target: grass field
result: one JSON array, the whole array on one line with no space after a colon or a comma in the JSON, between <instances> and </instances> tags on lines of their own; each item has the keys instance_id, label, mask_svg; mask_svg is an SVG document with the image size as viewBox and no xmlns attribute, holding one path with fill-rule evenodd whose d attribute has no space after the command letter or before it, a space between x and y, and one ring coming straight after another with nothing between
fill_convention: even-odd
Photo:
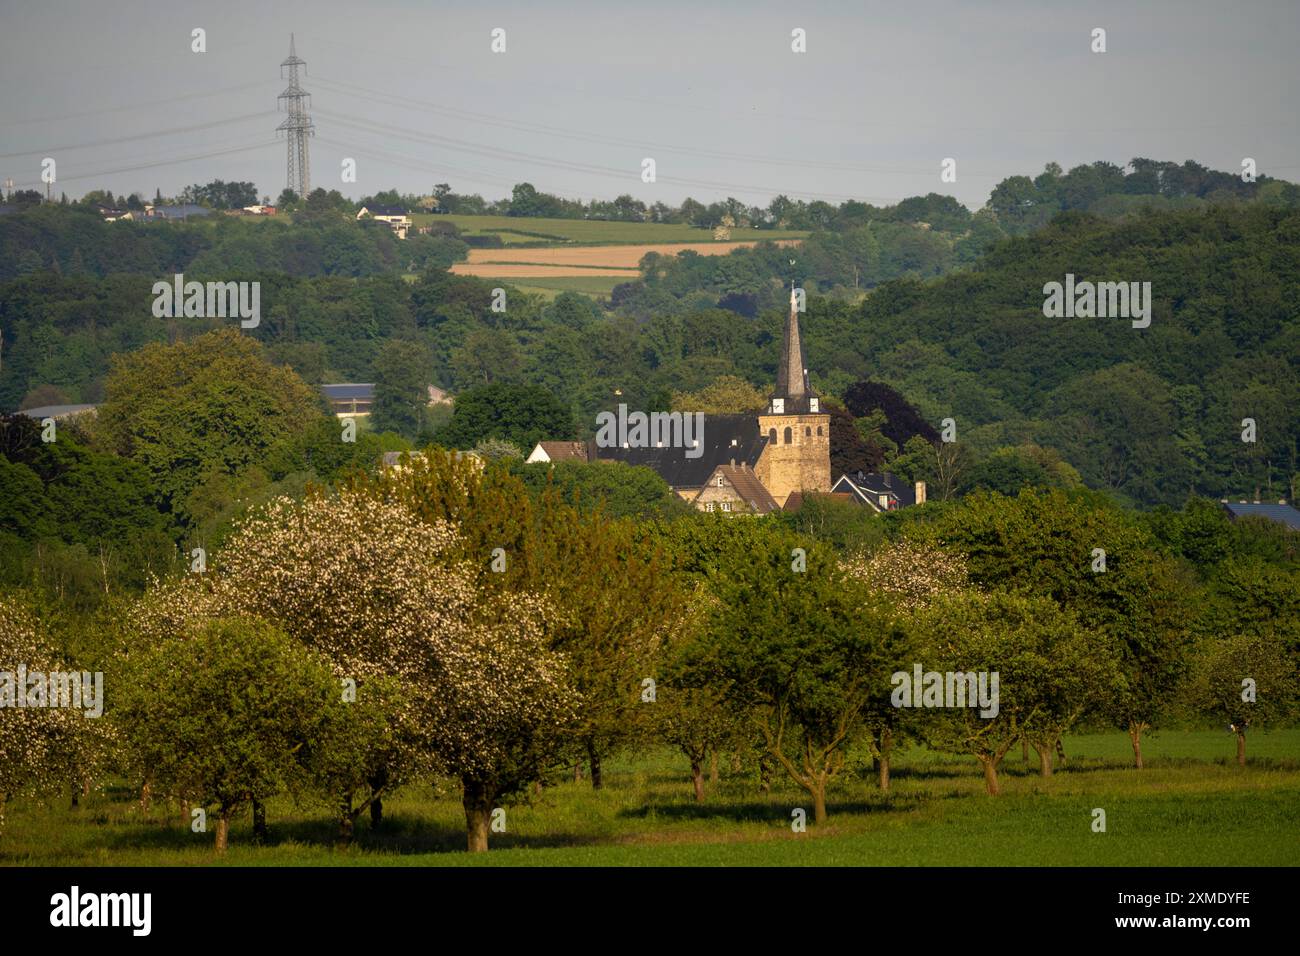
<instances>
[{"instance_id":1,"label":"grass field","mask_svg":"<svg viewBox=\"0 0 1300 956\"><path fill-rule=\"evenodd\" d=\"M812 808L803 794L778 777L770 793L761 793L752 774L724 772L702 805L694 803L682 760L667 749L609 766L603 791L570 781L544 791L533 805L507 808L507 832L492 835L492 851L472 856L464 853L463 818L455 788L444 784L440 796L427 784L407 788L386 802L386 823L374 833L362 822L353 848L335 850L326 811L276 800L269 806L270 845L253 847L247 816L232 827L230 851L222 861L213 856L210 834L191 834L175 808L157 805L145 816L132 793L118 787L94 794L75 809L20 800L10 806L0 846L0 863L8 865L711 865L1295 865L1300 859L1300 729L1253 736L1249 766L1237 768L1229 734L1209 731L1165 732L1146 742L1146 769L1133 770L1125 735L1067 737L1068 765L1046 780L1014 750L1002 767L1003 796L989 799L974 761L918 750L904 751L895 764L893 793L881 796L866 761L851 762L851 775L832 785L827 824L797 835L790 828L792 807ZM1093 808L1106 810L1107 833L1092 833Z\"/></svg>"},{"instance_id":2,"label":"grass field","mask_svg":"<svg viewBox=\"0 0 1300 956\"><path fill-rule=\"evenodd\" d=\"M437 221L454 223L463 233L473 235L498 234L506 244L534 243L587 245L698 242L711 242L711 230L682 225L495 216L412 214L412 220L418 226ZM733 228L731 234L732 241L756 241L764 239L800 239L806 237L807 232L795 230L766 230Z\"/></svg>"},{"instance_id":3,"label":"grass field","mask_svg":"<svg viewBox=\"0 0 1300 956\"><path fill-rule=\"evenodd\" d=\"M569 291L587 295L596 298L605 298L611 294L615 286L629 280L624 277L616 275L612 276L599 273L572 277L550 277L540 278L532 277L512 283L519 290L553 299L562 292Z\"/></svg>"}]
</instances>

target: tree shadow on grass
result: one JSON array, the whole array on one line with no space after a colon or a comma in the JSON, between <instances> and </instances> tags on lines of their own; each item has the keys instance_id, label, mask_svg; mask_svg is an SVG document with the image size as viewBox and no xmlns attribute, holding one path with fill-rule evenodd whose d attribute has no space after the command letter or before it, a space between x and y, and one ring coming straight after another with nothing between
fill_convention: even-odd
<instances>
[{"instance_id":1,"label":"tree shadow on grass","mask_svg":"<svg viewBox=\"0 0 1300 956\"><path fill-rule=\"evenodd\" d=\"M388 814L378 829L372 828L366 820L357 820L350 850L402 856L411 855L464 852L466 848L465 829L398 813ZM229 837L231 847L262 847L270 849L287 846L318 850L338 849L338 828L335 822L325 819L268 821L268 838L259 842L255 840L245 812L238 821L232 821ZM214 841L215 820L210 814L208 832L194 833L187 828L156 821L114 826L103 831L102 846L109 850L189 850L198 847L211 847ZM492 849L576 847L600 842L599 838L567 833L527 835L506 832L489 835Z\"/></svg>"},{"instance_id":2,"label":"tree shadow on grass","mask_svg":"<svg viewBox=\"0 0 1300 956\"><path fill-rule=\"evenodd\" d=\"M626 819L647 819L652 817L675 821L699 821L723 819L739 823L789 823L790 811L796 807L802 807L812 816L812 801L807 795L791 795L791 801L735 801L663 803L653 802L619 811L617 816ZM922 795L893 795L870 801L840 801L827 799L827 814L874 814L909 811L926 802Z\"/></svg>"}]
</instances>

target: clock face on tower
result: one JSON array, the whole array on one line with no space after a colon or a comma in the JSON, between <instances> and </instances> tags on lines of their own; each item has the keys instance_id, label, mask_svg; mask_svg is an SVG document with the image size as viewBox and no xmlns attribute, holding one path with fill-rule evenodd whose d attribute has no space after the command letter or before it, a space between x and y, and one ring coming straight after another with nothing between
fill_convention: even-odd
<instances>
[{"instance_id":1,"label":"clock face on tower","mask_svg":"<svg viewBox=\"0 0 1300 956\"><path fill-rule=\"evenodd\" d=\"M784 414L784 398L772 398L772 414Z\"/></svg>"},{"instance_id":2,"label":"clock face on tower","mask_svg":"<svg viewBox=\"0 0 1300 956\"><path fill-rule=\"evenodd\" d=\"M811 397L809 400L810 411L814 413L819 413L819 399L815 397Z\"/></svg>"}]
</instances>

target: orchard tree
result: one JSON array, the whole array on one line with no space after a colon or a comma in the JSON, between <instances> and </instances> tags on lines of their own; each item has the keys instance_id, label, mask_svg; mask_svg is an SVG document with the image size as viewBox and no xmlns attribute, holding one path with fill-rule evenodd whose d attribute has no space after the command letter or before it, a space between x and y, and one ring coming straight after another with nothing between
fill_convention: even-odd
<instances>
[{"instance_id":1,"label":"orchard tree","mask_svg":"<svg viewBox=\"0 0 1300 956\"><path fill-rule=\"evenodd\" d=\"M1114 642L1123 678L1107 702L1106 715L1129 733L1136 766L1142 767L1141 741L1144 733L1163 722L1185 670L1187 637L1193 623L1191 581L1173 558L1161 553L1150 534L1138 522L1094 494L1056 490L1024 490L1014 499L994 493L977 492L943 515L934 531L942 542L965 553L972 583L983 588L1049 598L1075 612L1083 626L1101 631Z\"/></svg>"},{"instance_id":2,"label":"orchard tree","mask_svg":"<svg viewBox=\"0 0 1300 956\"><path fill-rule=\"evenodd\" d=\"M1289 654L1280 634L1274 633L1241 634L1203 640L1197 648L1191 677L1185 694L1193 712L1220 722L1236 739L1236 762L1245 766L1247 732L1294 719L1300 707L1300 671L1294 651Z\"/></svg>"},{"instance_id":3,"label":"orchard tree","mask_svg":"<svg viewBox=\"0 0 1300 956\"><path fill-rule=\"evenodd\" d=\"M350 678L335 679L341 687L326 710L320 733L300 757L313 788L336 815L339 845L352 843L356 818L370 809L373 829L382 821L382 800L386 794L433 768L431 755L424 746L425 736L419 724L419 713L408 698L411 690L397 678L372 677L358 687Z\"/></svg>"},{"instance_id":4,"label":"orchard tree","mask_svg":"<svg viewBox=\"0 0 1300 956\"><path fill-rule=\"evenodd\" d=\"M1071 667L1089 652L1088 638L1075 617L1047 599L1023 597L1004 593L969 592L937 602L919 616L923 650L923 671L983 676L992 706L959 706L947 707L941 693L919 716L921 732L928 745L951 752L971 754L980 762L989 796L1001 793L997 770L1007 751L1022 737L1041 742L1052 738L1068 705L1055 703L1065 693L1074 702ZM921 688L913 688L911 706L916 708ZM993 674L999 681L993 694Z\"/></svg>"},{"instance_id":5,"label":"orchard tree","mask_svg":"<svg viewBox=\"0 0 1300 956\"><path fill-rule=\"evenodd\" d=\"M863 584L840 570L831 552L774 528L749 551L728 554L708 582L712 598L705 637L701 641L699 667L713 667L714 681L722 681L732 701L754 715L767 752L813 800L815 823L827 820L826 793L830 781L843 769L852 740L862 731L862 715L873 700L888 694L890 675L900 664L905 636L888 609Z\"/></svg>"},{"instance_id":6,"label":"orchard tree","mask_svg":"<svg viewBox=\"0 0 1300 956\"><path fill-rule=\"evenodd\" d=\"M48 674L64 670L64 666L42 638L37 621L27 608L13 596L0 596L0 671L7 671L11 676L8 682L0 685L0 834L3 830L6 804L18 794L52 791L80 778L87 770L79 758L86 755L90 741L82 742L93 731L87 725L98 721L84 716L85 710L50 706L15 707L18 694L32 701L31 688L17 684L14 676L21 664L30 673Z\"/></svg>"},{"instance_id":7,"label":"orchard tree","mask_svg":"<svg viewBox=\"0 0 1300 956\"><path fill-rule=\"evenodd\" d=\"M194 634L179 636L132 658L123 668L115 715L138 771L159 790L193 804L216 809L215 849L220 854L227 850L230 818L245 804L301 787L304 780L297 754L318 736L338 687L325 660L266 623L236 619L218 620Z\"/></svg>"},{"instance_id":8,"label":"orchard tree","mask_svg":"<svg viewBox=\"0 0 1300 956\"><path fill-rule=\"evenodd\" d=\"M905 615L916 614L931 606L938 600L963 593L970 585L964 557L942 549L931 543L904 538L900 538L879 547L871 556L860 555L844 561L844 571L891 602ZM886 793L890 788L891 760L893 749L908 732L914 721L912 711L892 706L887 698L877 695L864 711L864 722L869 731L869 744L878 775L880 789Z\"/></svg>"},{"instance_id":9,"label":"orchard tree","mask_svg":"<svg viewBox=\"0 0 1300 956\"><path fill-rule=\"evenodd\" d=\"M507 605L539 597L554 614L542 617L547 648L566 659L576 694L579 719L574 738L590 764L593 787L602 786L602 761L620 744L638 735L641 681L652 674L655 651L680 622L685 595L665 572L665 559L654 544L643 539L634 523L609 519L599 510L583 511L567 503L557 488L548 489L534 499L507 467L490 465L481 471L474 463L433 449L401 471L395 469L375 479L356 479L375 496L401 501L427 521L453 523L460 533L460 552L479 592Z\"/></svg>"},{"instance_id":10,"label":"orchard tree","mask_svg":"<svg viewBox=\"0 0 1300 956\"><path fill-rule=\"evenodd\" d=\"M560 616L545 597L527 590L496 592L466 555L457 525L419 513L412 505L420 496L411 493L414 475L425 473L427 458L419 458L377 480L364 479L332 496L313 494L302 502L281 499L248 521L219 558L217 588L223 600L243 612L260 614L328 655L339 674L355 676L358 686L388 674L403 681L403 693L387 699L400 709L387 717L388 725L422 731L425 748L438 769L463 781L470 850L486 850L487 822L497 802L514 796L561 764L563 750L571 745L579 694L572 688L568 659L550 647ZM405 736L395 743L383 738L390 762L372 767L372 799L421 767L419 747ZM443 463L461 482L473 482L478 467L465 459L443 456Z\"/></svg>"}]
</instances>

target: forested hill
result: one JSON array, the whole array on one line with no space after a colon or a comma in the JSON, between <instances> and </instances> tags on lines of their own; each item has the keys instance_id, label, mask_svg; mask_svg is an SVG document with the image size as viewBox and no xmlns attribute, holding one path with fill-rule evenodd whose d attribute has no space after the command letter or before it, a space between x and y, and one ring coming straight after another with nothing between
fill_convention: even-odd
<instances>
[{"instance_id":1,"label":"forested hill","mask_svg":"<svg viewBox=\"0 0 1300 956\"><path fill-rule=\"evenodd\" d=\"M1300 287L1300 209L1279 194L1205 201L1185 210L1156 202L1115 219L1069 208L1032 233L999 238L961 269L937 278L883 280L857 302L811 282L804 332L810 370L821 393L833 399L863 379L891 384L933 424L952 417L975 465L1016 449L1059 453L1088 483L1139 504L1180 503L1191 491L1210 496L1294 497L1300 415ZM0 237L58 246L62 259L28 263L0 287L0 409L101 400L111 356L156 341L184 339L227 323L220 319L155 319L151 284L182 265L188 278L261 279L261 322L250 334L308 381L398 381L413 367L422 379L459 392L478 386L538 385L570 406L578 437L588 437L596 414L618 394L634 408L663 408L675 393L695 393L730 375L766 393L775 376L789 254L773 246L721 258L683 257L674 276L645 277L636 309L566 293L551 301L510 290L508 311L492 312L492 287L504 282L449 275L444 269L455 237L425 236L398 243L383 229L362 229L339 214L279 223L224 222L180 228L100 222L84 213L51 207L2 217ZM1122 318L1045 318L1043 286L1069 275L1085 280L1152 284L1153 318L1145 330ZM119 225L140 245L121 245L117 259L102 244ZM879 426L867 409L851 409L868 441ZM734 301L756 282L767 290L742 309ZM701 275L670 291L654 289L697 270ZM1255 442L1240 440L1246 418L1255 421ZM907 476L909 455L883 463ZM781 259L767 271L755 268L769 251ZM1010 474L1037 474L1022 456ZM796 257L804 269L815 250L806 246ZM736 286L714 283L715 269ZM424 267L410 282L398 273Z\"/></svg>"},{"instance_id":2,"label":"forested hill","mask_svg":"<svg viewBox=\"0 0 1300 956\"><path fill-rule=\"evenodd\" d=\"M971 270L926 283L904 279L882 285L856 310L820 300L812 308L805 334L813 375L832 385L869 377L895 385L931 419L955 418L959 439L982 451L1029 441L1058 449L1091 486L1110 489L1141 503L1179 503L1191 489L1214 497L1252 493L1257 487L1272 498L1289 496L1288 481L1298 471L1296 442L1300 430L1300 211L1256 205L1185 212L1146 212L1116 223L1069 212L1035 235L1000 242ZM1069 273L1079 280L1150 282L1153 306L1150 328L1137 329L1125 318L1045 318L1043 285ZM1256 422L1256 442L1242 442L1244 418Z\"/></svg>"}]
</instances>

